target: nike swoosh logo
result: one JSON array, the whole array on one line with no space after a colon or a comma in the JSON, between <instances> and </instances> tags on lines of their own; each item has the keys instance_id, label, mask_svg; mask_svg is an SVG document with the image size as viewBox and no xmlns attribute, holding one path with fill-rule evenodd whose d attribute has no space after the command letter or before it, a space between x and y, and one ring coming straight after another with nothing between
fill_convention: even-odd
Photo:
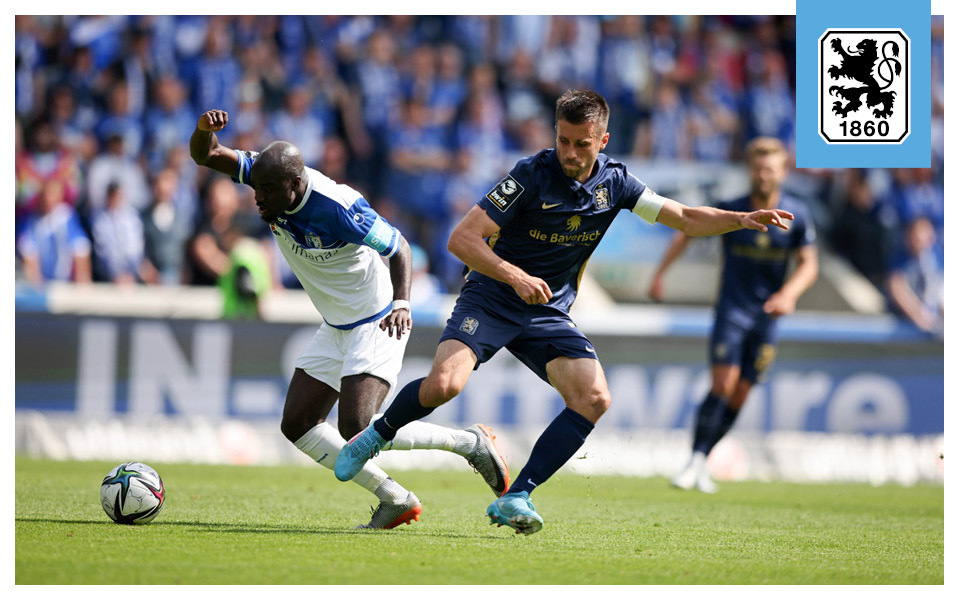
<instances>
[{"instance_id":1,"label":"nike swoosh logo","mask_svg":"<svg viewBox=\"0 0 960 600\"><path fill-rule=\"evenodd\" d=\"M551 209L556 207L561 206L562 203L551 204L543 203L541 208L545 210Z\"/></svg>"},{"instance_id":2,"label":"nike swoosh logo","mask_svg":"<svg viewBox=\"0 0 960 600\"><path fill-rule=\"evenodd\" d=\"M584 347L588 352L595 353L595 350L588 345Z\"/></svg>"}]
</instances>

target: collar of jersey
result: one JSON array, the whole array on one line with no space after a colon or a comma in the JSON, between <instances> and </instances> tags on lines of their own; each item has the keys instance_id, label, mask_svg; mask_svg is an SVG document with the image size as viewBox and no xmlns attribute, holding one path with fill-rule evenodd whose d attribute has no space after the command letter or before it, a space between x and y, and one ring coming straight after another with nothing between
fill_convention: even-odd
<instances>
[{"instance_id":1,"label":"collar of jersey","mask_svg":"<svg viewBox=\"0 0 960 600\"><path fill-rule=\"evenodd\" d=\"M592 195L601 177L601 174L610 158L602 153L598 154L597 162L598 166L597 171L587 182L582 184L578 181L565 175L560 164L558 154L555 148L551 150L554 158L552 162L554 170L566 179L569 188L573 191L577 191L582 188Z\"/></svg>"},{"instance_id":2,"label":"collar of jersey","mask_svg":"<svg viewBox=\"0 0 960 600\"><path fill-rule=\"evenodd\" d=\"M307 185L304 194L297 206L292 209L284 211L286 214L291 215L296 213L304 207L313 190L313 182L308 169L304 169L307 177Z\"/></svg>"}]
</instances>

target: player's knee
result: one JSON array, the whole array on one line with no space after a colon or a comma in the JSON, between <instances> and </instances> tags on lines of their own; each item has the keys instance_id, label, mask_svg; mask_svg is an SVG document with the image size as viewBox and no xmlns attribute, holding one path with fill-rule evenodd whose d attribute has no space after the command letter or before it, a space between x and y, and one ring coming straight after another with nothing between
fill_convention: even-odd
<instances>
[{"instance_id":1,"label":"player's knee","mask_svg":"<svg viewBox=\"0 0 960 600\"><path fill-rule=\"evenodd\" d=\"M595 423L609 409L611 402L611 398L608 392L600 390L593 390L574 399L567 404L570 408Z\"/></svg>"},{"instance_id":2,"label":"player's knee","mask_svg":"<svg viewBox=\"0 0 960 600\"><path fill-rule=\"evenodd\" d=\"M430 406L438 406L445 403L455 397L462 391L463 385L458 379L447 375L430 375L421 385L421 401Z\"/></svg>"},{"instance_id":3,"label":"player's knee","mask_svg":"<svg viewBox=\"0 0 960 600\"><path fill-rule=\"evenodd\" d=\"M368 424L355 416L345 415L341 414L338 418L338 430L340 434L345 440L349 440L365 429Z\"/></svg>"},{"instance_id":4,"label":"player's knee","mask_svg":"<svg viewBox=\"0 0 960 600\"><path fill-rule=\"evenodd\" d=\"M290 442L294 443L306 434L316 423L311 424L301 419L285 415L282 419L280 425L281 432Z\"/></svg>"},{"instance_id":5,"label":"player's knee","mask_svg":"<svg viewBox=\"0 0 960 600\"><path fill-rule=\"evenodd\" d=\"M606 412L610 407L612 400L608 392L598 391L590 395L589 405L594 412L598 414L598 417Z\"/></svg>"}]
</instances>

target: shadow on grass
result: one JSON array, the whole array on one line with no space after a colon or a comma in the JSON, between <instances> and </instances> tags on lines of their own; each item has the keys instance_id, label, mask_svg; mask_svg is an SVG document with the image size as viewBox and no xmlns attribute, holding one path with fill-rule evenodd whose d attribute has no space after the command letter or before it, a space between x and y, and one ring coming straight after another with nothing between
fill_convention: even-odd
<instances>
[{"instance_id":1,"label":"shadow on grass","mask_svg":"<svg viewBox=\"0 0 960 600\"><path fill-rule=\"evenodd\" d=\"M394 530L291 526L290 527L261 524L239 524L235 522L214 523L195 521L175 521L163 520L141 525L122 525L101 519L65 519L30 517L17 517L14 522L72 525L91 525L105 527L124 527L177 528L190 529L194 531L216 533L298 534L371 535L394 535L398 534L437 538L468 539L489 539L491 535L454 533L404 526L399 527Z\"/></svg>"}]
</instances>

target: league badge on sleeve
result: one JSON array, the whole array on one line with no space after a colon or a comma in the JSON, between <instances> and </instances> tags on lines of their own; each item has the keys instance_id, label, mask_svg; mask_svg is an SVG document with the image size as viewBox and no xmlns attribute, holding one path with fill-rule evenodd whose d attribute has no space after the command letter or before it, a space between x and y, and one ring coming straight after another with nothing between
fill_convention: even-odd
<instances>
[{"instance_id":1,"label":"league badge on sleeve","mask_svg":"<svg viewBox=\"0 0 960 600\"><path fill-rule=\"evenodd\" d=\"M898 144L903 142L910 133L910 40L901 29L829 29L820 37L819 52L819 107L820 135L829 144Z\"/></svg>"},{"instance_id":2,"label":"league badge on sleeve","mask_svg":"<svg viewBox=\"0 0 960 600\"><path fill-rule=\"evenodd\" d=\"M513 202L522 195L524 189L512 176L508 175L491 190L486 196L501 212L505 212Z\"/></svg>"}]
</instances>

